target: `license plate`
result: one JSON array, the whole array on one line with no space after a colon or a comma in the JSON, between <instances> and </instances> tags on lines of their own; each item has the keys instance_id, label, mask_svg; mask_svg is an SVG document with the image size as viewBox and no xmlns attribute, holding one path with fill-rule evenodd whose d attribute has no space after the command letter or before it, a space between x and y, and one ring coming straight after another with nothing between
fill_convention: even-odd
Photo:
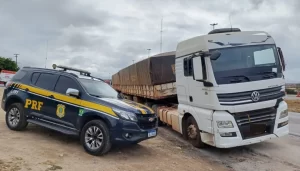
<instances>
[{"instance_id":1,"label":"license plate","mask_svg":"<svg viewBox=\"0 0 300 171\"><path fill-rule=\"evenodd\" d=\"M266 133L267 129L267 128L266 124L251 124L250 127L250 131L251 131L253 135L257 135Z\"/></svg>"},{"instance_id":2,"label":"license plate","mask_svg":"<svg viewBox=\"0 0 300 171\"><path fill-rule=\"evenodd\" d=\"M156 136L156 130L152 130L148 131L148 137L152 137Z\"/></svg>"}]
</instances>

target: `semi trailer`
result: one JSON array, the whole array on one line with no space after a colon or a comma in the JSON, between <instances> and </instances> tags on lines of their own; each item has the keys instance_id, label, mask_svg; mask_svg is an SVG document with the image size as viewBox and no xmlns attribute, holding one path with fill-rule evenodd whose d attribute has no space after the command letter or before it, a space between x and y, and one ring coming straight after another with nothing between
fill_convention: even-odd
<instances>
[{"instance_id":1,"label":"semi trailer","mask_svg":"<svg viewBox=\"0 0 300 171\"><path fill-rule=\"evenodd\" d=\"M271 35L263 31L242 31L237 28L212 29L208 34L195 37L179 42L175 51L159 54L133 64L121 70L112 76L112 86L125 98L145 104L155 110L161 123L168 125L174 130L180 133L196 147L203 147L208 144L220 148L227 148L251 144L283 136L289 134L288 115L288 106L284 100L285 92L285 81L284 77L285 65L284 57L281 48L276 46L275 42Z\"/></svg>"}]
</instances>

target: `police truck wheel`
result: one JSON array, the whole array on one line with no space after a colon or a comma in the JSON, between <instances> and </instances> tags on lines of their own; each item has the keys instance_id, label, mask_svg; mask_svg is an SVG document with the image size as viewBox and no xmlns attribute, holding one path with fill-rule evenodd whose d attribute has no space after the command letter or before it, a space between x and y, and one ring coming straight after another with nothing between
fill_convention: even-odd
<instances>
[{"instance_id":1,"label":"police truck wheel","mask_svg":"<svg viewBox=\"0 0 300 171\"><path fill-rule=\"evenodd\" d=\"M111 143L110 138L109 131L106 124L103 121L99 120L93 120L89 122L83 127L83 128L81 132L81 142L86 152L92 155L93 155L97 156L106 154L110 149L111 147Z\"/></svg>"},{"instance_id":2,"label":"police truck wheel","mask_svg":"<svg viewBox=\"0 0 300 171\"><path fill-rule=\"evenodd\" d=\"M197 124L196 119L195 121L194 117L190 116L190 118L189 116L186 122L186 134L189 141L193 146L198 148L202 148L206 145L202 142L200 134L200 131Z\"/></svg>"},{"instance_id":3,"label":"police truck wheel","mask_svg":"<svg viewBox=\"0 0 300 171\"><path fill-rule=\"evenodd\" d=\"M26 114L25 116L23 105L20 103L14 103L9 106L7 111L6 114L6 123L9 129L17 131L19 131L23 130L27 127L28 123L26 119Z\"/></svg>"}]
</instances>

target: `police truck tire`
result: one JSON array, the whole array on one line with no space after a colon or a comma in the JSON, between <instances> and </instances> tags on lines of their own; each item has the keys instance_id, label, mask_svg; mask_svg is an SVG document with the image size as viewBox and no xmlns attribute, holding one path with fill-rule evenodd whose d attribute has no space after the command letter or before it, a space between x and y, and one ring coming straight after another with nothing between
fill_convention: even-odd
<instances>
[{"instance_id":1,"label":"police truck tire","mask_svg":"<svg viewBox=\"0 0 300 171\"><path fill-rule=\"evenodd\" d=\"M196 121L193 116L189 116L187 120L186 121L186 129L185 129L188 140L194 147L201 148L205 147L205 143L202 142L200 134L200 130L199 129Z\"/></svg>"},{"instance_id":2,"label":"police truck tire","mask_svg":"<svg viewBox=\"0 0 300 171\"><path fill-rule=\"evenodd\" d=\"M23 105L20 103L12 103L8 108L6 114L6 123L9 129L17 131L21 131L25 129L26 128L28 124L25 113Z\"/></svg>"},{"instance_id":3,"label":"police truck tire","mask_svg":"<svg viewBox=\"0 0 300 171\"><path fill-rule=\"evenodd\" d=\"M81 132L80 139L81 143L83 146L86 152L92 155L97 156L103 155L107 153L111 148L112 144L111 143L110 137L109 130L106 124L101 120L92 120L85 124Z\"/></svg>"}]
</instances>

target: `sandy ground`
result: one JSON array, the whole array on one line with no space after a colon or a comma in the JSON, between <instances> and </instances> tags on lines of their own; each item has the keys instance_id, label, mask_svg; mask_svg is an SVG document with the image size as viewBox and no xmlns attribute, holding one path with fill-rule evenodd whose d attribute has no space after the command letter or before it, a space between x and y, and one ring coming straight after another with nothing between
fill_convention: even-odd
<instances>
[{"instance_id":1,"label":"sandy ground","mask_svg":"<svg viewBox=\"0 0 300 171\"><path fill-rule=\"evenodd\" d=\"M43 128L33 125L29 125L26 131L18 132L12 131L7 128L4 119L5 113L0 109L0 171L44 171L63 170L79 171L83 170L90 171L99 171L103 170L108 171L126 170L135 171L147 170L151 171L160 170L182 170L209 171L214 170L221 171L225 170L248 171L300 171L300 137L290 135L283 137L252 145L227 149L219 149L212 147L201 149L194 148L177 133L173 131L168 127L160 127L158 137L142 142L138 145L126 147L115 147L108 155L100 157L91 156L85 152L79 143L77 138L71 137ZM290 116L290 130L295 132L299 129L297 126L300 120L297 113ZM2 88L0 88L0 97L2 97Z\"/></svg>"},{"instance_id":2,"label":"sandy ground","mask_svg":"<svg viewBox=\"0 0 300 171\"><path fill-rule=\"evenodd\" d=\"M103 170L108 171L123 171L127 170L134 171L144 171L167 170L179 171L188 170L207 171L216 170L220 171L225 170L232 170L219 161L209 159L200 155L194 155L189 152L193 148L189 146L184 146L176 140L171 139L167 136L159 135L158 137L142 142L138 145L126 147L115 147L108 155L100 157L91 156L84 151L77 138L69 137L59 133L33 125L29 125L26 131L18 132L9 130L5 123L5 114L3 110L0 110L0 171L44 171L61 170L80 171L84 170L89 171L99 171ZM2 88L0 88L0 97L2 98Z\"/></svg>"},{"instance_id":3,"label":"sandy ground","mask_svg":"<svg viewBox=\"0 0 300 171\"><path fill-rule=\"evenodd\" d=\"M188 151L189 155L201 156L202 158L206 158L214 161L218 164L220 162L228 168L238 171L300 171L300 150L300 137L289 135L275 139L274 139L259 143L246 146L238 147L227 149L220 149L212 147L208 147L203 149L197 149L190 147ZM179 142L188 146L188 142L182 139L180 135L175 133L171 130L165 127L160 132L161 136L168 137L168 139L173 139L174 142Z\"/></svg>"},{"instance_id":4,"label":"sandy ground","mask_svg":"<svg viewBox=\"0 0 300 171\"><path fill-rule=\"evenodd\" d=\"M287 102L289 111L293 112L297 112L300 113L300 102L300 97L298 97L299 99L295 100L291 100L287 99L285 101Z\"/></svg>"}]
</instances>

